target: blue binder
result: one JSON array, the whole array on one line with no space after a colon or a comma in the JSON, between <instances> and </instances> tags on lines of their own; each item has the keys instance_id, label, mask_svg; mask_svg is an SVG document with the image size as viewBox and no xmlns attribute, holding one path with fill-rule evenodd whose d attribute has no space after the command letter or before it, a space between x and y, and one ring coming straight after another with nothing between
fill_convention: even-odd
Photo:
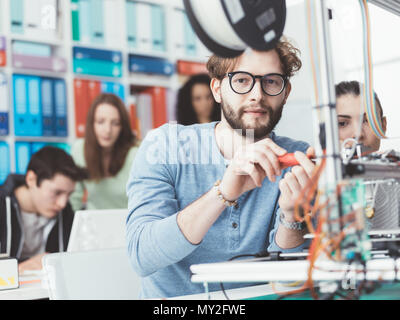
<instances>
[{"instance_id":1,"label":"blue binder","mask_svg":"<svg viewBox=\"0 0 400 320\"><path fill-rule=\"evenodd\" d=\"M90 5L91 19L90 24L91 28L90 32L91 38L91 42L93 43L100 44L104 43L104 35L103 12L103 1L101 0L90 0Z\"/></svg>"},{"instance_id":2,"label":"blue binder","mask_svg":"<svg viewBox=\"0 0 400 320\"><path fill-rule=\"evenodd\" d=\"M71 146L67 143L50 143L46 144L48 145L59 148L65 151L66 153L71 154Z\"/></svg>"},{"instance_id":3,"label":"blue binder","mask_svg":"<svg viewBox=\"0 0 400 320\"><path fill-rule=\"evenodd\" d=\"M131 72L135 72L155 74L168 75L168 76L173 74L175 70L175 65L165 59L138 55L134 55L130 54L129 57L129 68Z\"/></svg>"},{"instance_id":4,"label":"blue binder","mask_svg":"<svg viewBox=\"0 0 400 320\"><path fill-rule=\"evenodd\" d=\"M90 0L79 0L79 18L78 16L80 35L80 40L83 42L90 42L91 40L91 15Z\"/></svg>"},{"instance_id":5,"label":"blue binder","mask_svg":"<svg viewBox=\"0 0 400 320\"><path fill-rule=\"evenodd\" d=\"M123 101L125 100L125 92L124 87L122 84L115 82L104 82L104 80L101 84L101 86L102 92L111 93L112 93L116 95Z\"/></svg>"},{"instance_id":6,"label":"blue binder","mask_svg":"<svg viewBox=\"0 0 400 320\"><path fill-rule=\"evenodd\" d=\"M152 36L152 49L155 51L165 51L165 38L164 29L165 31L164 13L162 7L159 5L151 5L151 14Z\"/></svg>"},{"instance_id":7,"label":"blue binder","mask_svg":"<svg viewBox=\"0 0 400 320\"><path fill-rule=\"evenodd\" d=\"M14 115L14 127L15 135L20 136L25 136L29 135L27 114L28 116L27 88L27 80L25 76L21 75L13 75L13 87Z\"/></svg>"},{"instance_id":8,"label":"blue binder","mask_svg":"<svg viewBox=\"0 0 400 320\"><path fill-rule=\"evenodd\" d=\"M41 95L41 78L36 76L28 76L27 79L27 94L28 100L27 98L28 106L28 130L29 136L42 136L43 134L42 118Z\"/></svg>"},{"instance_id":9,"label":"blue binder","mask_svg":"<svg viewBox=\"0 0 400 320\"><path fill-rule=\"evenodd\" d=\"M10 172L10 156L9 147L8 143L4 141L0 141L0 155L1 153L0 162L0 185L2 185L5 181Z\"/></svg>"},{"instance_id":10,"label":"blue binder","mask_svg":"<svg viewBox=\"0 0 400 320\"><path fill-rule=\"evenodd\" d=\"M31 155L32 155L38 151L45 146L49 144L48 143L42 142L32 142L30 147Z\"/></svg>"},{"instance_id":11,"label":"blue binder","mask_svg":"<svg viewBox=\"0 0 400 320\"><path fill-rule=\"evenodd\" d=\"M31 144L28 142L17 141L16 143L15 141L15 149L16 173L19 174L25 174L26 172L27 167L29 163L31 154Z\"/></svg>"},{"instance_id":12,"label":"blue binder","mask_svg":"<svg viewBox=\"0 0 400 320\"><path fill-rule=\"evenodd\" d=\"M186 14L183 15L184 23L184 35L185 51L186 55L191 56L196 56L196 39L197 39L193 29Z\"/></svg>"},{"instance_id":13,"label":"blue binder","mask_svg":"<svg viewBox=\"0 0 400 320\"><path fill-rule=\"evenodd\" d=\"M126 2L126 19L127 35L127 39L129 47L133 48L137 48L138 43L136 42L138 41L137 36L138 38L137 31L137 20L136 15L137 13L136 2L128 0Z\"/></svg>"},{"instance_id":14,"label":"blue binder","mask_svg":"<svg viewBox=\"0 0 400 320\"><path fill-rule=\"evenodd\" d=\"M12 33L23 34L24 32L23 20L24 12L23 3L24 5L24 0L12 0L14 1L10 1L10 12L11 24L10 28Z\"/></svg>"},{"instance_id":15,"label":"blue binder","mask_svg":"<svg viewBox=\"0 0 400 320\"><path fill-rule=\"evenodd\" d=\"M82 74L111 77L122 77L122 63L115 63L105 60L81 59L73 59L73 69L75 73Z\"/></svg>"},{"instance_id":16,"label":"blue binder","mask_svg":"<svg viewBox=\"0 0 400 320\"><path fill-rule=\"evenodd\" d=\"M8 119L8 112L0 112L0 136L5 136L9 134Z\"/></svg>"},{"instance_id":17,"label":"blue binder","mask_svg":"<svg viewBox=\"0 0 400 320\"><path fill-rule=\"evenodd\" d=\"M102 60L106 60L115 63L122 63L122 53L119 51L104 50L82 47L73 47L73 58L79 60L83 59Z\"/></svg>"},{"instance_id":18,"label":"blue binder","mask_svg":"<svg viewBox=\"0 0 400 320\"><path fill-rule=\"evenodd\" d=\"M42 102L42 114L43 132L43 136L55 136L56 128L54 119L55 117L53 90L53 80L49 78L42 78L41 84Z\"/></svg>"},{"instance_id":19,"label":"blue binder","mask_svg":"<svg viewBox=\"0 0 400 320\"><path fill-rule=\"evenodd\" d=\"M14 127L16 136L42 136L43 130L42 122L41 99L41 87L40 85L41 81L40 77L35 76L13 75L13 84L14 88L13 92L14 104Z\"/></svg>"},{"instance_id":20,"label":"blue binder","mask_svg":"<svg viewBox=\"0 0 400 320\"><path fill-rule=\"evenodd\" d=\"M9 134L9 130L8 117L9 119L8 110L9 110L8 105L8 94L7 79L5 75L6 74L0 73L0 135L7 135Z\"/></svg>"},{"instance_id":21,"label":"blue binder","mask_svg":"<svg viewBox=\"0 0 400 320\"><path fill-rule=\"evenodd\" d=\"M12 50L13 54L17 54L34 56L47 57L51 57L52 55L52 50L50 45L46 44L36 43L25 41L14 41L12 44Z\"/></svg>"},{"instance_id":22,"label":"blue binder","mask_svg":"<svg viewBox=\"0 0 400 320\"><path fill-rule=\"evenodd\" d=\"M56 136L62 137L66 137L68 134L67 108L66 89L66 84L64 79L54 79L54 95L53 93L54 99L55 112L56 126Z\"/></svg>"}]
</instances>

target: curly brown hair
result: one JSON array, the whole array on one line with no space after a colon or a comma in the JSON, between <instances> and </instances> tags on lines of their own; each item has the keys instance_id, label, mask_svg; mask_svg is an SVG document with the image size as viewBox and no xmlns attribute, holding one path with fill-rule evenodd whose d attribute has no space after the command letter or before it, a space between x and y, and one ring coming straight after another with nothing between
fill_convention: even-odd
<instances>
[{"instance_id":1,"label":"curly brown hair","mask_svg":"<svg viewBox=\"0 0 400 320\"><path fill-rule=\"evenodd\" d=\"M287 39L283 37L278 42L274 49L277 52L281 62L281 67L284 75L289 78L293 76L296 72L300 70L302 66L302 63L299 57L300 53L300 50L292 45ZM226 58L218 56L214 54L209 59L207 63L207 68L211 78L216 78L220 80L229 72L233 71L234 68L238 62L240 56L232 58Z\"/></svg>"}]
</instances>

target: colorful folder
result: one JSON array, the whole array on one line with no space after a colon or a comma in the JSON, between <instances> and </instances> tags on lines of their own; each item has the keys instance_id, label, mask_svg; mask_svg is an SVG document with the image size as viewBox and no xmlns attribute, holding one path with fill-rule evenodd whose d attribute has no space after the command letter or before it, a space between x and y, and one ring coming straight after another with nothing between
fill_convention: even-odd
<instances>
[{"instance_id":1,"label":"colorful folder","mask_svg":"<svg viewBox=\"0 0 400 320\"><path fill-rule=\"evenodd\" d=\"M53 90L55 117L55 135L59 137L68 137L68 123L67 118L68 120L67 112L68 108L67 103L66 84L64 79L53 79Z\"/></svg>"},{"instance_id":2,"label":"colorful folder","mask_svg":"<svg viewBox=\"0 0 400 320\"><path fill-rule=\"evenodd\" d=\"M79 0L79 13L78 17L79 23L79 28L80 36L79 34L80 41L89 43L91 40L91 21L92 17L91 13L90 0Z\"/></svg>"},{"instance_id":3,"label":"colorful folder","mask_svg":"<svg viewBox=\"0 0 400 320\"><path fill-rule=\"evenodd\" d=\"M28 114L27 123L29 132L29 136L43 136L42 129L42 117L41 94L41 89L40 91L41 83L41 78L37 76L28 76L27 79L27 94L28 110Z\"/></svg>"},{"instance_id":4,"label":"colorful folder","mask_svg":"<svg viewBox=\"0 0 400 320\"><path fill-rule=\"evenodd\" d=\"M135 1L127 0L126 3L126 26L127 36L128 46L132 48L137 48L138 46L137 22L136 15L137 17L137 5Z\"/></svg>"},{"instance_id":5,"label":"colorful folder","mask_svg":"<svg viewBox=\"0 0 400 320\"><path fill-rule=\"evenodd\" d=\"M27 167L29 163L31 155L31 143L28 142L18 141L16 142L15 143L15 162L16 160L15 166L16 170L15 170L17 174L25 174L26 172Z\"/></svg>"},{"instance_id":6,"label":"colorful folder","mask_svg":"<svg viewBox=\"0 0 400 320\"><path fill-rule=\"evenodd\" d=\"M13 77L14 113L14 125L15 135L27 136L29 135L28 120L27 122L28 114L28 108L27 85L27 80L25 76L21 75L14 75Z\"/></svg>"},{"instance_id":7,"label":"colorful folder","mask_svg":"<svg viewBox=\"0 0 400 320\"><path fill-rule=\"evenodd\" d=\"M122 77L122 53L119 51L115 51L95 49L82 47L73 47L73 60L74 72L80 74L84 74L101 76L114 77Z\"/></svg>"},{"instance_id":8,"label":"colorful folder","mask_svg":"<svg viewBox=\"0 0 400 320\"><path fill-rule=\"evenodd\" d=\"M206 73L208 72L205 63L195 62L190 61L178 60L177 63L177 70L178 74L183 75L192 75L200 73Z\"/></svg>"},{"instance_id":9,"label":"colorful folder","mask_svg":"<svg viewBox=\"0 0 400 320\"><path fill-rule=\"evenodd\" d=\"M14 1L9 1L10 3L10 16L11 24L10 28L12 33L21 34L25 33L24 32L24 25L23 21L24 11L24 0L12 0Z\"/></svg>"},{"instance_id":10,"label":"colorful folder","mask_svg":"<svg viewBox=\"0 0 400 320\"><path fill-rule=\"evenodd\" d=\"M77 60L104 60L108 62L117 63L122 63L122 52L119 51L105 50L96 49L83 47L75 47L77 46L73 47L73 58Z\"/></svg>"},{"instance_id":11,"label":"colorful folder","mask_svg":"<svg viewBox=\"0 0 400 320\"><path fill-rule=\"evenodd\" d=\"M4 141L0 141L0 155L1 153L0 162L0 185L4 183L6 179L10 172L10 152L8 143Z\"/></svg>"},{"instance_id":12,"label":"colorful folder","mask_svg":"<svg viewBox=\"0 0 400 320\"><path fill-rule=\"evenodd\" d=\"M166 123L167 121L167 117L166 94L166 88L158 87L151 87L147 89L143 92L150 94L152 98L152 118L153 128L156 128Z\"/></svg>"},{"instance_id":13,"label":"colorful folder","mask_svg":"<svg viewBox=\"0 0 400 320\"><path fill-rule=\"evenodd\" d=\"M1 136L8 135L9 133L9 111L8 92L8 88L6 75L2 73L0 73L0 134Z\"/></svg>"},{"instance_id":14,"label":"colorful folder","mask_svg":"<svg viewBox=\"0 0 400 320\"><path fill-rule=\"evenodd\" d=\"M42 136L43 134L42 116L41 93L41 78L37 76L18 75L14 73L13 79L14 114L14 123L15 135L20 136Z\"/></svg>"},{"instance_id":15,"label":"colorful folder","mask_svg":"<svg viewBox=\"0 0 400 320\"><path fill-rule=\"evenodd\" d=\"M121 83L113 82L108 82L105 81L101 82L101 91L104 92L108 93L112 93L116 95L123 101L125 100L125 91L124 87Z\"/></svg>"},{"instance_id":16,"label":"colorful folder","mask_svg":"<svg viewBox=\"0 0 400 320\"><path fill-rule=\"evenodd\" d=\"M197 37L192 27L186 14L183 15L184 23L183 21L184 27L184 36L185 50L185 54L188 56L196 56L196 51Z\"/></svg>"},{"instance_id":17,"label":"colorful folder","mask_svg":"<svg viewBox=\"0 0 400 320\"><path fill-rule=\"evenodd\" d=\"M148 87L142 88L138 87L134 96L134 102L130 104L131 120L132 127L140 139L143 139L150 130L158 127L164 124L168 121L167 96L166 88L160 87Z\"/></svg>"},{"instance_id":18,"label":"colorful folder","mask_svg":"<svg viewBox=\"0 0 400 320\"><path fill-rule=\"evenodd\" d=\"M0 66L5 66L6 64L6 41L5 37L0 36Z\"/></svg>"},{"instance_id":19,"label":"colorful folder","mask_svg":"<svg viewBox=\"0 0 400 320\"><path fill-rule=\"evenodd\" d=\"M46 146L51 146L63 149L65 151L70 154L70 145L66 143L39 142L17 141L15 143L15 168L16 168L15 172L18 174L25 174L30 160L33 154L37 152L41 149ZM1 170L1 159L0 161L0 172ZM0 151L1 149L1 141L0 143Z\"/></svg>"},{"instance_id":20,"label":"colorful folder","mask_svg":"<svg viewBox=\"0 0 400 320\"><path fill-rule=\"evenodd\" d=\"M56 131L55 116L54 104L53 83L53 79L49 78L43 78L41 82L42 106L42 114L43 132L43 136L55 136Z\"/></svg>"},{"instance_id":21,"label":"colorful folder","mask_svg":"<svg viewBox=\"0 0 400 320\"><path fill-rule=\"evenodd\" d=\"M90 21L90 37L91 43L98 44L103 44L105 39L104 39L103 6L103 0L90 0L90 14L91 12Z\"/></svg>"},{"instance_id":22,"label":"colorful folder","mask_svg":"<svg viewBox=\"0 0 400 320\"><path fill-rule=\"evenodd\" d=\"M79 0L70 0L71 15L72 35L72 40L75 41L80 41L80 35L79 16Z\"/></svg>"},{"instance_id":23,"label":"colorful folder","mask_svg":"<svg viewBox=\"0 0 400 320\"><path fill-rule=\"evenodd\" d=\"M129 54L129 69L131 72L135 72L165 75L169 76L173 74L175 70L175 65L165 59L161 58L148 57L148 56Z\"/></svg>"},{"instance_id":24,"label":"colorful folder","mask_svg":"<svg viewBox=\"0 0 400 320\"><path fill-rule=\"evenodd\" d=\"M90 103L88 93L88 80L78 79L74 79L74 94L75 116L75 132L77 137L84 137L85 131L86 119L87 113L89 109Z\"/></svg>"},{"instance_id":25,"label":"colorful folder","mask_svg":"<svg viewBox=\"0 0 400 320\"><path fill-rule=\"evenodd\" d=\"M165 37L165 21L164 12L163 8L159 5L153 4L151 4L151 17L152 45L152 51L159 52L157 51L162 51L162 52L166 50Z\"/></svg>"}]
</instances>

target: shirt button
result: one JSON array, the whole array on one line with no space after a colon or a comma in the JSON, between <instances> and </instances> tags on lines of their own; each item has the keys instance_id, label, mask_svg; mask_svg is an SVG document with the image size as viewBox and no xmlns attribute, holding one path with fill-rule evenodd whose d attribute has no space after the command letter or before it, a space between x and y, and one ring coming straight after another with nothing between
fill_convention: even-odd
<instances>
[{"instance_id":1,"label":"shirt button","mask_svg":"<svg viewBox=\"0 0 400 320\"><path fill-rule=\"evenodd\" d=\"M234 223L233 221L232 226L235 230L238 226L239 225L235 222Z\"/></svg>"}]
</instances>

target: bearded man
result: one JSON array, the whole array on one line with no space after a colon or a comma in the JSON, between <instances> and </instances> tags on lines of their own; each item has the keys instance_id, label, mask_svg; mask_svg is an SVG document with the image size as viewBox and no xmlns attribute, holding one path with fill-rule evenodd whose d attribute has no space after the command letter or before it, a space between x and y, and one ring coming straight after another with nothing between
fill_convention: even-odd
<instances>
[{"instance_id":1,"label":"bearded man","mask_svg":"<svg viewBox=\"0 0 400 320\"><path fill-rule=\"evenodd\" d=\"M221 105L222 113L220 122L187 126L168 124L154 130L144 139L133 164L127 188L129 214L127 220L127 245L129 257L134 270L142 277L140 298L155 298L179 296L204 292L203 284L191 282L190 265L226 261L235 256L270 251L295 252L303 250L306 245L304 240L305 226L296 220L294 214L295 200L312 175L314 164L307 156L314 152L307 143L276 135L273 130L281 117L283 108L291 91L290 79L301 67L298 50L288 42L281 40L275 49L263 52L250 50L235 58L210 57L207 67L212 79L210 85L215 100ZM279 157L294 152L299 165L284 169L279 162ZM248 286L252 283L226 283L226 289ZM218 284L209 284L209 291L219 290Z\"/></svg>"}]
</instances>

